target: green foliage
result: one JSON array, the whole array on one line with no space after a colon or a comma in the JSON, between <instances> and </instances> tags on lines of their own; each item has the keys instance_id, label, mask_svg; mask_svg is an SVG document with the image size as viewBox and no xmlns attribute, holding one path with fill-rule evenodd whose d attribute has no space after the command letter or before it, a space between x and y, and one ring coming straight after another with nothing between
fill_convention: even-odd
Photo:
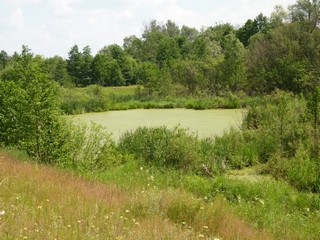
<instances>
[{"instance_id":1,"label":"green foliage","mask_svg":"<svg viewBox=\"0 0 320 240\"><path fill-rule=\"evenodd\" d=\"M0 55L0 71L4 69L5 69L8 64L10 59L7 53L8 52L6 52L3 50L1 50Z\"/></svg>"},{"instance_id":2,"label":"green foliage","mask_svg":"<svg viewBox=\"0 0 320 240\"><path fill-rule=\"evenodd\" d=\"M197 154L199 152L200 146L199 142L195 136L188 134L185 129L175 128L174 130L170 130L165 127L151 128L149 129L145 127L140 127L133 132L127 132L119 139L119 146L120 150L135 154L137 157L142 159L147 162L160 166L164 166L177 168L185 170L188 170L197 165L197 162L200 160Z\"/></svg>"},{"instance_id":3,"label":"green foliage","mask_svg":"<svg viewBox=\"0 0 320 240\"><path fill-rule=\"evenodd\" d=\"M57 82L61 85L65 87L69 87L72 86L73 82L72 84L71 79L67 70L67 63L62 57L56 56L52 58L50 58L45 60L45 65L51 79Z\"/></svg>"},{"instance_id":4,"label":"green foliage","mask_svg":"<svg viewBox=\"0 0 320 240\"><path fill-rule=\"evenodd\" d=\"M315 87L311 93L309 95L307 101L307 115L310 119L311 120L312 132L313 139L312 144L312 152L315 157L319 157L319 150L320 152L319 145L319 129L320 111L320 87Z\"/></svg>"},{"instance_id":5,"label":"green foliage","mask_svg":"<svg viewBox=\"0 0 320 240\"><path fill-rule=\"evenodd\" d=\"M82 91L78 91L72 87L71 89L61 88L62 101L60 107L64 113L69 114L78 114L88 112L95 112L108 111L111 106L111 99L110 95L104 93L103 88L97 85L91 85Z\"/></svg>"},{"instance_id":6,"label":"green foliage","mask_svg":"<svg viewBox=\"0 0 320 240\"><path fill-rule=\"evenodd\" d=\"M74 45L71 49L68 54L67 67L68 72L72 80L72 81L75 85L80 87L87 86L93 83L92 80L92 73L91 64L93 60L93 58L91 54L91 50L89 46L87 46L83 48L83 52L80 52L78 46Z\"/></svg>"},{"instance_id":7,"label":"green foliage","mask_svg":"<svg viewBox=\"0 0 320 240\"><path fill-rule=\"evenodd\" d=\"M319 27L320 19L320 1L318 0L299 0L294 4L289 6L289 15L291 19L292 22L300 22L305 28L308 32L311 32L315 30L318 25Z\"/></svg>"},{"instance_id":8,"label":"green foliage","mask_svg":"<svg viewBox=\"0 0 320 240\"><path fill-rule=\"evenodd\" d=\"M320 167L316 160L310 158L310 154L301 146L300 148L294 157L289 159L282 158L278 155L275 155L269 164L269 168L272 175L278 178L283 178L287 180L290 184L300 190L306 190L310 191L319 192L320 188L320 177L319 175Z\"/></svg>"},{"instance_id":9,"label":"green foliage","mask_svg":"<svg viewBox=\"0 0 320 240\"><path fill-rule=\"evenodd\" d=\"M304 31L299 23L292 23L277 28L270 31L265 35L255 36L250 45L247 57L248 78L252 80L248 84L248 91L252 93L272 93L276 88L296 93L307 92L313 87L319 76L317 71L319 64L319 56L320 36L319 29L311 33Z\"/></svg>"},{"instance_id":10,"label":"green foliage","mask_svg":"<svg viewBox=\"0 0 320 240\"><path fill-rule=\"evenodd\" d=\"M101 171L115 164L121 160L121 154L115 151L115 143L108 132L100 126L95 124L87 125L83 123L74 124L71 122L65 122L63 139L64 143L59 150L60 150L59 158L56 159L56 164L64 168L68 168L80 172L91 170L92 171Z\"/></svg>"},{"instance_id":11,"label":"green foliage","mask_svg":"<svg viewBox=\"0 0 320 240\"><path fill-rule=\"evenodd\" d=\"M133 132L128 132L121 136L118 143L119 151L134 154L139 159L147 163L166 168L180 169L186 172L190 171L197 174L211 176L221 174L224 170L222 165L214 157L212 149L213 147L213 143L211 139L200 140L194 135L187 132L188 131L177 127L171 130L165 127L157 127L153 128L139 127Z\"/></svg>"},{"instance_id":12,"label":"green foliage","mask_svg":"<svg viewBox=\"0 0 320 240\"><path fill-rule=\"evenodd\" d=\"M274 148L270 150L275 152L276 148L282 155L290 157L295 155L300 143L305 141L307 137L306 132L304 129L306 127L304 122L306 107L304 101L294 97L293 95L282 92L277 92L268 98L270 103L258 107L258 109L249 110L248 117L244 122L244 126L250 129L255 129L264 136L269 136L273 138L272 144Z\"/></svg>"},{"instance_id":13,"label":"green foliage","mask_svg":"<svg viewBox=\"0 0 320 240\"><path fill-rule=\"evenodd\" d=\"M315 238L318 234L316 228L312 227L314 223L319 221L318 215L320 207L320 200L318 195L298 192L287 184L283 182L267 178L255 179L235 177L218 177L213 184L213 194L219 196L221 194L236 207L238 212L253 225L259 228L270 229L273 233L275 239L288 239Z\"/></svg>"},{"instance_id":14,"label":"green foliage","mask_svg":"<svg viewBox=\"0 0 320 240\"><path fill-rule=\"evenodd\" d=\"M130 56L126 54L120 46L115 44L104 48L94 57L92 64L92 70L95 83L99 84L103 86L121 86L131 84L135 84L137 80L136 78L137 64L135 60Z\"/></svg>"},{"instance_id":15,"label":"green foliage","mask_svg":"<svg viewBox=\"0 0 320 240\"><path fill-rule=\"evenodd\" d=\"M309 101L308 108L304 99L300 99L290 94L279 91L265 98L265 103L250 108L243 122L243 126L242 130L232 130L220 137L216 137L213 148L215 158L227 168L236 169L240 169L260 163L268 163L268 172L277 178L282 178L298 189L319 192L319 171L318 154L316 154L316 146L317 136L315 136L314 123L315 110Z\"/></svg>"},{"instance_id":16,"label":"green foliage","mask_svg":"<svg viewBox=\"0 0 320 240\"><path fill-rule=\"evenodd\" d=\"M19 148L26 150L28 154L44 162L50 162L54 161L56 151L59 146L59 132L61 125L59 118L60 112L58 107L57 88L56 84L50 80L41 66L33 58L33 56L25 46L21 54L13 67L6 70L2 75L2 80L0 80L0 141L6 145L19 146Z\"/></svg>"}]
</instances>

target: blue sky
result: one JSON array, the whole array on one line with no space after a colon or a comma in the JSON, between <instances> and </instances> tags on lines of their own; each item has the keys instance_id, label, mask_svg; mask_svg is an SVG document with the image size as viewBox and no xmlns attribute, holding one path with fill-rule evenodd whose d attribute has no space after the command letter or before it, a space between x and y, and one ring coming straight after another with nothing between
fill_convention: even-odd
<instances>
[{"instance_id":1,"label":"blue sky","mask_svg":"<svg viewBox=\"0 0 320 240\"><path fill-rule=\"evenodd\" d=\"M15 51L20 52L22 44L27 45L35 53L48 57L56 55L67 57L68 52L75 43L81 48L87 45L91 47L93 55L104 46L114 43L122 45L124 36L135 35L140 37L143 30L143 24L155 19L161 22L171 19L180 26L185 25L198 28L212 26L218 23L230 23L236 26L240 26L249 18L253 19L260 13L269 16L275 5L279 4L286 8L289 4L294 4L296 0L214 0L0 0L0 50L4 50L11 54Z\"/></svg>"}]
</instances>

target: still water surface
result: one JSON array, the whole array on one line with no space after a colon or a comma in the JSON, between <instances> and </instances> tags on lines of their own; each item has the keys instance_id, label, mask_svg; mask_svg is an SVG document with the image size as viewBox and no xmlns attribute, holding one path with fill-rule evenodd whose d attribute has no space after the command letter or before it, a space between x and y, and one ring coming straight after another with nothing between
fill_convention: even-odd
<instances>
[{"instance_id":1,"label":"still water surface","mask_svg":"<svg viewBox=\"0 0 320 240\"><path fill-rule=\"evenodd\" d=\"M164 125L170 128L172 128L178 125L183 128L187 128L191 132L197 133L200 138L211 137L223 134L224 131L229 129L232 127L240 127L244 111L240 109L229 109L207 110L175 109L135 109L137 110L112 111L97 113L88 113L75 116L75 120L79 119L86 122L94 122L102 125L108 129L113 135L116 140L125 132L129 130L133 130L140 126L145 126L149 127L162 126Z\"/></svg>"}]
</instances>

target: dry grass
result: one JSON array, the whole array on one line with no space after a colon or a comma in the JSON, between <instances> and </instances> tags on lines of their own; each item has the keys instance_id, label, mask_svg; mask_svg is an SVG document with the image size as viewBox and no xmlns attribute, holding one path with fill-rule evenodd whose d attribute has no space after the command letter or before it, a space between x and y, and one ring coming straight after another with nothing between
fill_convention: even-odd
<instances>
[{"instance_id":1,"label":"dry grass","mask_svg":"<svg viewBox=\"0 0 320 240\"><path fill-rule=\"evenodd\" d=\"M113 184L105 184L94 182L89 182L79 177L73 176L69 173L46 166L20 162L0 154L0 239L212 239L216 238L225 239L269 239L267 234L254 229L234 215L223 200L218 200L210 204L201 199L197 199L190 194L180 190L167 188L163 190L151 189L143 191L136 189L124 192Z\"/></svg>"}]
</instances>

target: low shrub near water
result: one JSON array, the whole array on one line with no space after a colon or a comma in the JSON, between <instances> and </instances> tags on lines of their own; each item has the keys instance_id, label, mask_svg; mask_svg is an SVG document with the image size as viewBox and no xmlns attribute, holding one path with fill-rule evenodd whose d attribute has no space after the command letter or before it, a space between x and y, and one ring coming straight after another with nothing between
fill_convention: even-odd
<instances>
[{"instance_id":1,"label":"low shrub near water","mask_svg":"<svg viewBox=\"0 0 320 240\"><path fill-rule=\"evenodd\" d=\"M80 172L88 170L97 170L101 171L107 168L111 165L117 164L123 160L121 153L117 152L115 143L111 136L106 129L99 125L93 123L89 124L80 123L74 124L66 122L66 130L63 137L64 141L63 145L61 145L61 153L57 162L57 164L65 168L69 168Z\"/></svg>"},{"instance_id":2,"label":"low shrub near water","mask_svg":"<svg viewBox=\"0 0 320 240\"><path fill-rule=\"evenodd\" d=\"M161 166L170 166L187 170L191 168L199 162L199 156L196 154L199 152L200 146L199 142L195 136L187 134L186 130L177 128L170 130L165 127L151 128L141 127L133 132L127 132L119 139L119 150L134 154L138 157L150 163Z\"/></svg>"},{"instance_id":3,"label":"low shrub near water","mask_svg":"<svg viewBox=\"0 0 320 240\"><path fill-rule=\"evenodd\" d=\"M177 127L172 130L165 127L158 127L152 128L140 127L132 132L125 133L119 140L118 147L120 152L124 152L133 154L137 157L148 163L163 167L172 167L177 169L181 169L185 171L191 171L207 175L212 175L221 172L221 165L215 161L212 150L213 142L209 139L203 140L199 140L196 135L188 133L187 130Z\"/></svg>"}]
</instances>

